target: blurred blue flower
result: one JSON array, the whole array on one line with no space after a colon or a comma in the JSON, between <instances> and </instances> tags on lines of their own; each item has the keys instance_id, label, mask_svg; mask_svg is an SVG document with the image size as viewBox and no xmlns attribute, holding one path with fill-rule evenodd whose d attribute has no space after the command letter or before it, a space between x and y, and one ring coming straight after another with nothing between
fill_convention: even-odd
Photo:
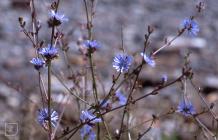
<instances>
[{"instance_id":1,"label":"blurred blue flower","mask_svg":"<svg viewBox=\"0 0 218 140\"><path fill-rule=\"evenodd\" d=\"M45 62L44 60L37 57L38 58L31 58L33 59L29 62L33 64L36 70L38 70L44 66Z\"/></svg>"},{"instance_id":2,"label":"blurred blue flower","mask_svg":"<svg viewBox=\"0 0 218 140\"><path fill-rule=\"evenodd\" d=\"M182 23L182 27L186 29L187 30L189 35L192 36L196 36L199 31L200 30L198 25L196 21L192 19L187 19L189 18L185 19L184 19Z\"/></svg>"},{"instance_id":3,"label":"blurred blue flower","mask_svg":"<svg viewBox=\"0 0 218 140\"><path fill-rule=\"evenodd\" d=\"M162 76L162 80L163 82L167 82L168 79L167 74L163 74Z\"/></svg>"},{"instance_id":4,"label":"blurred blue flower","mask_svg":"<svg viewBox=\"0 0 218 140\"><path fill-rule=\"evenodd\" d=\"M38 113L37 120L40 125L44 127L47 126L48 126L48 121L49 117L48 110L47 108L42 108L44 109L40 109ZM51 123L53 127L56 127L59 117L57 112L51 109Z\"/></svg>"},{"instance_id":5,"label":"blurred blue flower","mask_svg":"<svg viewBox=\"0 0 218 140\"><path fill-rule=\"evenodd\" d=\"M53 10L52 9L49 13L50 18L55 18L56 21L57 19L60 23L67 22L68 21L68 17L67 19L64 14L59 14L61 13L56 12Z\"/></svg>"},{"instance_id":6,"label":"blurred blue flower","mask_svg":"<svg viewBox=\"0 0 218 140\"><path fill-rule=\"evenodd\" d=\"M88 140L96 140L96 135L94 131L90 131L92 132L89 134L89 136Z\"/></svg>"},{"instance_id":7,"label":"blurred blue flower","mask_svg":"<svg viewBox=\"0 0 218 140\"><path fill-rule=\"evenodd\" d=\"M54 47L49 44L48 47L41 48L39 51L39 54L43 55L46 59L52 59L58 56L58 49Z\"/></svg>"},{"instance_id":8,"label":"blurred blue flower","mask_svg":"<svg viewBox=\"0 0 218 140\"><path fill-rule=\"evenodd\" d=\"M83 139L87 138L87 140L95 140L96 139L96 135L94 131L93 131L91 126L86 124L81 128L80 133L80 134L82 138Z\"/></svg>"},{"instance_id":9,"label":"blurred blue flower","mask_svg":"<svg viewBox=\"0 0 218 140\"><path fill-rule=\"evenodd\" d=\"M115 56L113 60L113 67L119 72L124 73L122 72L127 72L130 67L130 64L131 66L133 60L132 56L130 56L126 54L119 54Z\"/></svg>"},{"instance_id":10,"label":"blurred blue flower","mask_svg":"<svg viewBox=\"0 0 218 140\"><path fill-rule=\"evenodd\" d=\"M115 96L117 97L120 105L125 105L127 101L127 98L122 94L123 93L119 91L117 92L116 92Z\"/></svg>"},{"instance_id":11,"label":"blurred blue flower","mask_svg":"<svg viewBox=\"0 0 218 140\"><path fill-rule=\"evenodd\" d=\"M110 100L104 101L104 100L102 100L100 102L101 107L106 108L108 105L111 104L111 101ZM105 102L103 103L103 101ZM103 103L103 104L102 104ZM102 104L102 105L101 104Z\"/></svg>"},{"instance_id":12,"label":"blurred blue flower","mask_svg":"<svg viewBox=\"0 0 218 140\"><path fill-rule=\"evenodd\" d=\"M186 101L182 100L182 102L181 100L177 108L177 112L179 112L183 114L185 116L190 116L195 114L195 109L191 102L190 101Z\"/></svg>"},{"instance_id":13,"label":"blurred blue flower","mask_svg":"<svg viewBox=\"0 0 218 140\"><path fill-rule=\"evenodd\" d=\"M85 41L84 41L83 45L88 48L93 49L97 49L101 47L98 41L94 40L87 40Z\"/></svg>"},{"instance_id":14,"label":"blurred blue flower","mask_svg":"<svg viewBox=\"0 0 218 140\"><path fill-rule=\"evenodd\" d=\"M81 112L80 118L84 122L88 120L92 120L91 123L97 123L103 121L100 118L96 118L97 117L90 112L89 111L83 111ZM94 120L92 120L93 118ZM95 118L95 119L94 119Z\"/></svg>"},{"instance_id":15,"label":"blurred blue flower","mask_svg":"<svg viewBox=\"0 0 218 140\"><path fill-rule=\"evenodd\" d=\"M146 63L152 67L155 67L156 65L155 61L153 60L155 59L153 59L142 52L140 53L141 55L144 59Z\"/></svg>"}]
</instances>

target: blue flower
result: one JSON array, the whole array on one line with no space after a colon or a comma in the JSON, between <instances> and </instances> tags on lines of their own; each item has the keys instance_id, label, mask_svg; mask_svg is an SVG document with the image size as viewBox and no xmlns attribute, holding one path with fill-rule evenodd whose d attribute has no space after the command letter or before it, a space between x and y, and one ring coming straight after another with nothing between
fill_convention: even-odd
<instances>
[{"instance_id":1,"label":"blue flower","mask_svg":"<svg viewBox=\"0 0 218 140\"><path fill-rule=\"evenodd\" d=\"M196 21L192 19L187 19L189 18L185 19L184 19L182 23L182 27L186 29L187 30L189 35L192 36L196 36L199 31L199 27Z\"/></svg>"},{"instance_id":2,"label":"blue flower","mask_svg":"<svg viewBox=\"0 0 218 140\"><path fill-rule=\"evenodd\" d=\"M166 74L163 74L162 76L162 80L163 82L167 82L168 78Z\"/></svg>"},{"instance_id":3,"label":"blue flower","mask_svg":"<svg viewBox=\"0 0 218 140\"><path fill-rule=\"evenodd\" d=\"M90 131L92 132L89 134L89 136L88 140L96 140L96 135L94 131Z\"/></svg>"},{"instance_id":4,"label":"blue flower","mask_svg":"<svg viewBox=\"0 0 218 140\"><path fill-rule=\"evenodd\" d=\"M91 49L97 49L101 47L99 43L100 42L98 42L95 40L87 40L85 41L84 41L83 45L88 48Z\"/></svg>"},{"instance_id":5,"label":"blue flower","mask_svg":"<svg viewBox=\"0 0 218 140\"><path fill-rule=\"evenodd\" d=\"M44 60L37 57L38 58L31 58L33 59L29 62L33 64L36 70L38 70L44 66L45 62Z\"/></svg>"},{"instance_id":6,"label":"blue flower","mask_svg":"<svg viewBox=\"0 0 218 140\"><path fill-rule=\"evenodd\" d=\"M113 67L119 72L124 73L122 72L127 72L129 70L130 66L131 65L133 60L132 56L130 56L126 54L119 54L115 56L113 60Z\"/></svg>"},{"instance_id":7,"label":"blue flower","mask_svg":"<svg viewBox=\"0 0 218 140\"><path fill-rule=\"evenodd\" d=\"M44 109L40 109L38 113L37 119L39 124L44 127L48 126L48 121L49 117L48 110L47 108L42 108ZM51 109L51 118L50 116L51 120L51 123L53 127L56 127L59 117L57 112Z\"/></svg>"},{"instance_id":8,"label":"blue flower","mask_svg":"<svg viewBox=\"0 0 218 140\"><path fill-rule=\"evenodd\" d=\"M152 67L155 67L156 65L155 61L153 60L155 59L153 59L142 52L140 53L141 55L144 59L146 63Z\"/></svg>"},{"instance_id":9,"label":"blue flower","mask_svg":"<svg viewBox=\"0 0 218 140\"><path fill-rule=\"evenodd\" d=\"M54 47L49 44L48 47L42 48L39 50L39 54L43 55L46 59L52 59L58 56L58 49Z\"/></svg>"},{"instance_id":10,"label":"blue flower","mask_svg":"<svg viewBox=\"0 0 218 140\"><path fill-rule=\"evenodd\" d=\"M61 13L56 12L53 10L52 9L49 13L50 18L56 18L54 19L60 22L61 23L69 21L68 20L68 18L66 18L64 14L59 14Z\"/></svg>"},{"instance_id":11,"label":"blue flower","mask_svg":"<svg viewBox=\"0 0 218 140\"><path fill-rule=\"evenodd\" d=\"M195 109L191 102L190 101L186 101L182 100L179 104L177 108L177 112L179 112L183 114L185 116L190 116L195 114Z\"/></svg>"},{"instance_id":12,"label":"blue flower","mask_svg":"<svg viewBox=\"0 0 218 140\"><path fill-rule=\"evenodd\" d=\"M117 97L120 105L125 105L127 101L127 98L119 91L117 92L116 92L115 96Z\"/></svg>"},{"instance_id":13,"label":"blue flower","mask_svg":"<svg viewBox=\"0 0 218 140\"><path fill-rule=\"evenodd\" d=\"M107 100L107 101L101 100L100 105L101 105L101 107L106 108L110 104L111 104L111 101L110 100ZM103 104L102 103L103 103ZM102 104L102 105L101 104Z\"/></svg>"},{"instance_id":14,"label":"blue flower","mask_svg":"<svg viewBox=\"0 0 218 140\"><path fill-rule=\"evenodd\" d=\"M81 112L80 118L84 123L85 121L92 120L91 123L97 123L103 121L100 118L96 118L97 117L90 112L89 111L83 111ZM92 120L93 118L94 120ZM95 118L95 119L94 119Z\"/></svg>"},{"instance_id":15,"label":"blue flower","mask_svg":"<svg viewBox=\"0 0 218 140\"><path fill-rule=\"evenodd\" d=\"M91 126L86 124L81 128L80 132L80 136L81 134L82 139L89 138L86 140L95 140L96 139L96 135L94 131L93 131Z\"/></svg>"}]
</instances>

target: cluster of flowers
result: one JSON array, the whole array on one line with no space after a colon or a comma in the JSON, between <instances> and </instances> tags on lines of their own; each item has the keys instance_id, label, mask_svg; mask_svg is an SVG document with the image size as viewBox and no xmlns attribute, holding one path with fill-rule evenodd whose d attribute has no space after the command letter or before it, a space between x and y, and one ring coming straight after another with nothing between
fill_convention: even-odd
<instances>
[{"instance_id":1,"label":"cluster of flowers","mask_svg":"<svg viewBox=\"0 0 218 140\"><path fill-rule=\"evenodd\" d=\"M93 129L94 124L96 123L100 123L102 120L90 112L88 111L82 111L81 114L80 118L83 123L89 122L81 128L81 136L83 139L86 138L89 140L93 140L97 137ZM46 62L55 58L58 54L58 50L56 47L49 44L47 47L42 48L38 50L39 57L34 58L30 61L34 66L36 70L40 70L41 68L45 66ZM120 73L127 73L129 70L133 62L133 57L130 55L124 53L120 53L115 56L112 64L116 71ZM193 19L185 19L182 23L182 28L186 30L187 30L188 34L192 36L196 36L199 31L199 28L197 22ZM182 100L178 106L177 111L185 115L186 116L194 115L195 113L195 109L191 102ZM46 128L48 124L48 120L49 116L47 107L39 110L38 116L38 120L39 124ZM62 14L60 14L52 10L49 14L50 16L50 20L53 20L53 24L54 22L56 26L60 25L63 21L64 22L69 20ZM92 52L93 52L101 47L97 41L95 40L87 40L83 43L85 47ZM146 64L147 64L153 68L156 66L156 63L152 56L145 54L145 52L141 52L140 54L144 60ZM59 117L57 112L53 110L51 110L51 117L50 115L52 126L56 127ZM118 100L120 105L125 105L127 101L126 97L124 96L122 92L116 92L115 96L116 96ZM103 107L112 102L109 100L104 104L102 105ZM166 74L163 78L164 81L167 81L167 77Z\"/></svg>"},{"instance_id":2,"label":"cluster of flowers","mask_svg":"<svg viewBox=\"0 0 218 140\"><path fill-rule=\"evenodd\" d=\"M119 54L114 57L113 67L119 72L122 73L128 72L129 69L133 61L133 57L129 55L125 54ZM193 36L191 37L196 36L199 31L199 27L197 23L194 19L186 18L188 19L184 19L181 25L184 30L187 30L188 35ZM190 101L188 101L182 100L178 106L178 107L177 111L185 115L186 116L194 115L195 113L195 111L194 107ZM154 59L150 56L142 52L140 54L143 58L144 60L149 66L154 67L156 66L156 63ZM165 75L163 75L163 81L166 82L167 80L167 76Z\"/></svg>"},{"instance_id":3,"label":"cluster of flowers","mask_svg":"<svg viewBox=\"0 0 218 140\"><path fill-rule=\"evenodd\" d=\"M52 45L49 44L47 47L42 48L38 50L38 54L43 56L44 57L42 58L37 57L35 58L34 58L30 61L34 66L36 70L40 70L45 64L46 63L45 60L46 58L46 60L50 60L56 57L57 57L58 53L58 49ZM64 14L59 14L61 13L56 12L53 10L52 9L49 13L49 17L52 22L51 23L59 22L58 23L60 24L54 24L54 26L57 26L66 21L68 21L68 17L67 19ZM43 58L45 58L44 60Z\"/></svg>"}]
</instances>

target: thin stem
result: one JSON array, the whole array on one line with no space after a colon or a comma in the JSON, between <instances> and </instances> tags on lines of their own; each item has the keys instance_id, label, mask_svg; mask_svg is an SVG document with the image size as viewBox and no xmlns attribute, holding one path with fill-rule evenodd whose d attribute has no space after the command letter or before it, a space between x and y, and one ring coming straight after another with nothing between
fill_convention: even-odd
<instances>
[{"instance_id":1,"label":"thin stem","mask_svg":"<svg viewBox=\"0 0 218 140\"><path fill-rule=\"evenodd\" d=\"M59 126L60 126L60 123L61 119L63 116L66 109L66 106L64 106L61 113L56 127L53 133L53 137L52 140L54 139ZM70 100L69 101L69 96L71 95L67 95L67 97L66 95L64 99L63 97L63 102L61 103L65 104L68 104Z\"/></svg>"},{"instance_id":2,"label":"thin stem","mask_svg":"<svg viewBox=\"0 0 218 140\"><path fill-rule=\"evenodd\" d=\"M54 35L55 30L55 26L52 26L51 41L50 43L51 45L52 48Z\"/></svg>"},{"instance_id":3,"label":"thin stem","mask_svg":"<svg viewBox=\"0 0 218 140\"><path fill-rule=\"evenodd\" d=\"M62 79L56 74L55 73L55 72L51 70L52 73L63 86L68 92L76 98L83 102L87 105L91 107L91 106L88 102L77 95L73 92L72 93L71 89L69 89Z\"/></svg>"},{"instance_id":4,"label":"thin stem","mask_svg":"<svg viewBox=\"0 0 218 140\"><path fill-rule=\"evenodd\" d=\"M212 132L200 121L198 117L194 117L195 120L203 130L207 131L209 135L213 137L214 139L215 140L216 140L216 135L212 133L214 132Z\"/></svg>"},{"instance_id":5,"label":"thin stem","mask_svg":"<svg viewBox=\"0 0 218 140\"><path fill-rule=\"evenodd\" d=\"M94 68L92 59L92 55L93 54L89 53L89 60L90 64L91 74L93 83L92 87L93 85L93 92L96 104L98 105L98 97L97 88L95 76L94 72Z\"/></svg>"},{"instance_id":6,"label":"thin stem","mask_svg":"<svg viewBox=\"0 0 218 140\"><path fill-rule=\"evenodd\" d=\"M88 36L89 40L93 39L92 38L92 24L89 18L89 15L88 8L86 0L83 0L85 6L86 16L87 22Z\"/></svg>"},{"instance_id":7,"label":"thin stem","mask_svg":"<svg viewBox=\"0 0 218 140\"><path fill-rule=\"evenodd\" d=\"M122 133L121 132L123 128L124 124L124 121L125 115L127 112L127 106L125 106L122 117L121 121L121 125L119 130L119 134L117 138L119 140L121 137ZM127 102L129 102L132 96L131 97L132 94L138 79L139 75L138 73L136 77L137 78L135 78L133 86L130 91L130 93L127 99ZM140 67L140 72L142 68L143 67Z\"/></svg>"},{"instance_id":8,"label":"thin stem","mask_svg":"<svg viewBox=\"0 0 218 140\"><path fill-rule=\"evenodd\" d=\"M185 29L184 27L182 30L178 32L179 33L168 42L157 50L153 53L152 54L153 57L155 55L163 49L171 45L173 41L174 41L180 36L184 33Z\"/></svg>"},{"instance_id":9,"label":"thin stem","mask_svg":"<svg viewBox=\"0 0 218 140\"><path fill-rule=\"evenodd\" d=\"M121 105L110 110L103 113L99 114L101 116L109 113L124 107L128 105L129 104L131 104L143 99L149 96L153 95L157 95L159 92L157 91L159 91L176 83L180 81L182 81L180 80L184 77L185 73L185 71L183 74L173 81L170 82L165 84L166 85L160 86L157 87L157 88L150 92L142 96L137 98L131 102L127 102L126 104L122 105ZM68 137L69 139L84 125L96 119L97 117L94 118L84 123L82 123L68 131L67 133L57 138L58 139L60 139L71 133L74 133L72 134Z\"/></svg>"},{"instance_id":10,"label":"thin stem","mask_svg":"<svg viewBox=\"0 0 218 140\"><path fill-rule=\"evenodd\" d=\"M43 109L45 107L44 103L43 92L41 85L41 74L39 70L38 73L38 79L40 92L41 96L41 102L42 100Z\"/></svg>"},{"instance_id":11,"label":"thin stem","mask_svg":"<svg viewBox=\"0 0 218 140\"><path fill-rule=\"evenodd\" d=\"M151 124L150 125L146 130L146 131L141 134L140 133L137 140L140 140L142 137L143 139L143 137L146 133L150 131L154 123L155 119L156 118L153 118Z\"/></svg>"},{"instance_id":12,"label":"thin stem","mask_svg":"<svg viewBox=\"0 0 218 140\"><path fill-rule=\"evenodd\" d=\"M112 94L113 89L114 91L114 86L115 86L117 81L119 78L121 74L121 72L119 72L119 74L117 76L113 81L113 83L109 91L108 95L104 98L102 102L100 103L99 108L101 108L101 106L105 104Z\"/></svg>"},{"instance_id":13,"label":"thin stem","mask_svg":"<svg viewBox=\"0 0 218 140\"><path fill-rule=\"evenodd\" d=\"M48 65L47 63L48 67L48 114L49 118L48 116L49 130L49 139L51 140L52 136L51 138L52 133L51 120L51 60L48 60Z\"/></svg>"},{"instance_id":14,"label":"thin stem","mask_svg":"<svg viewBox=\"0 0 218 140\"><path fill-rule=\"evenodd\" d=\"M214 120L218 121L216 119L216 115L210 108L210 107L207 102L201 94L200 90L198 90L198 89L195 85L191 79L190 78L190 82L191 84L194 88L203 102L206 106L212 116L213 116Z\"/></svg>"},{"instance_id":15,"label":"thin stem","mask_svg":"<svg viewBox=\"0 0 218 140\"><path fill-rule=\"evenodd\" d=\"M135 79L132 87L129 94L127 99L127 103L129 102L132 97L132 94L134 90L139 77L139 75L142 69L144 62L144 60L142 56L141 64L136 74L136 78ZM122 134L121 132L123 128L124 124L124 121L125 115L127 111L128 106L125 106L122 117L121 121L121 125L119 131L119 133L117 139L118 140L120 139ZM149 32L146 38L145 39L143 51L143 54L145 54L145 50L148 46L148 41L150 36L152 32Z\"/></svg>"},{"instance_id":16,"label":"thin stem","mask_svg":"<svg viewBox=\"0 0 218 140\"><path fill-rule=\"evenodd\" d=\"M38 32L36 28L36 14L35 9L34 0L31 0L30 3L31 12L32 22L33 36L33 40L35 45L34 48L38 48L37 44L38 46Z\"/></svg>"}]
</instances>

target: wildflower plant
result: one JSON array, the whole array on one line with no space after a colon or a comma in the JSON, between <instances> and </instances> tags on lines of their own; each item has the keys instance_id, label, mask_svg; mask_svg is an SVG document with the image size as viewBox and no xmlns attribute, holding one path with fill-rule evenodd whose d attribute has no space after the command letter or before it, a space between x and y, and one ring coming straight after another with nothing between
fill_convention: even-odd
<instances>
[{"instance_id":1,"label":"wildflower plant","mask_svg":"<svg viewBox=\"0 0 218 140\"><path fill-rule=\"evenodd\" d=\"M33 59L29 62L33 64L36 70L39 70L44 66L45 62L43 59L36 57L38 58L31 58Z\"/></svg>"},{"instance_id":2,"label":"wildflower plant","mask_svg":"<svg viewBox=\"0 0 218 140\"><path fill-rule=\"evenodd\" d=\"M49 27L55 26L59 26L60 25L64 22L67 22L68 20L67 16L66 18L64 14L59 13L54 10L51 10L49 13L49 22L48 20Z\"/></svg>"},{"instance_id":3,"label":"wildflower plant","mask_svg":"<svg viewBox=\"0 0 218 140\"><path fill-rule=\"evenodd\" d=\"M58 49L53 46L49 44L47 47L45 47L41 48L38 52L40 54L48 60L50 60L58 56Z\"/></svg>"},{"instance_id":4,"label":"wildflower plant","mask_svg":"<svg viewBox=\"0 0 218 140\"><path fill-rule=\"evenodd\" d=\"M191 116L195 114L196 112L194 107L192 103L189 101L182 100L182 102L181 100L177 108L177 112L179 112L183 114L185 116Z\"/></svg>"},{"instance_id":5,"label":"wildflower plant","mask_svg":"<svg viewBox=\"0 0 218 140\"><path fill-rule=\"evenodd\" d=\"M89 49L99 49L101 47L98 41L96 40L88 40L84 41L84 46Z\"/></svg>"},{"instance_id":6,"label":"wildflower plant","mask_svg":"<svg viewBox=\"0 0 218 140\"><path fill-rule=\"evenodd\" d=\"M97 123L103 121L99 118L98 118L90 112L88 111L83 111L82 110L81 115L80 117L81 121L86 122L84 121L89 121L89 120L93 123Z\"/></svg>"},{"instance_id":7,"label":"wildflower plant","mask_svg":"<svg viewBox=\"0 0 218 140\"><path fill-rule=\"evenodd\" d=\"M93 132L93 128L89 125L85 125L81 128L80 133L82 139L88 138L86 139L89 140L95 140L96 139L96 135L94 131Z\"/></svg>"},{"instance_id":8,"label":"wildflower plant","mask_svg":"<svg viewBox=\"0 0 218 140\"><path fill-rule=\"evenodd\" d=\"M129 69L133 61L133 60L132 56L130 56L126 54L119 54L115 56L113 62L113 66L117 71L122 73L124 72L128 72Z\"/></svg>"},{"instance_id":9,"label":"wildflower plant","mask_svg":"<svg viewBox=\"0 0 218 140\"><path fill-rule=\"evenodd\" d=\"M154 59L142 52L139 54L142 56L144 60L149 66L154 67L156 66L156 64L154 60Z\"/></svg>"},{"instance_id":10,"label":"wildflower plant","mask_svg":"<svg viewBox=\"0 0 218 140\"><path fill-rule=\"evenodd\" d=\"M127 99L123 94L123 93L119 91L117 92L116 92L115 96L117 99L120 105L125 105L127 101Z\"/></svg>"},{"instance_id":11,"label":"wildflower plant","mask_svg":"<svg viewBox=\"0 0 218 140\"><path fill-rule=\"evenodd\" d=\"M137 128L136 123L131 128L131 114L137 119L132 112L132 108L137 112L136 102L146 102L144 99L151 96L159 97L154 95L161 94L161 90L178 83L184 84L184 98L186 98L186 81L191 82L194 88L193 79L193 71L190 65L186 63L183 67L181 73L178 77L171 81L164 75L158 84L152 89L146 93L141 92L140 78L142 71L148 70L143 66L148 65L154 69L156 69L157 62L153 59L158 57L158 52L162 51L165 47L170 47L173 41L174 41L187 31L190 36L196 36L200 32L200 28L196 20L197 16L193 16L189 19L184 19L182 23L182 29L178 30L177 34L170 40L165 41L164 45L156 50L150 47L151 38L154 28L149 25L145 34L144 43L140 48L141 50L136 52L127 54L123 48L123 52L115 55L111 60L111 68L116 70L112 76L111 81L105 88L104 83L100 81L98 69L95 61L97 53L101 52L94 52L103 47L94 34L94 26L93 22L95 15L95 10L96 0L83 0L84 7L86 15L86 23L87 35L83 39L82 47L88 52L81 55L84 59L82 67L73 67L69 60L68 43L70 42L65 42L65 34L58 28L65 22L70 21L64 14L60 14L58 8L61 1L57 0L52 3L48 15L49 15L48 22L51 32L49 38L49 42L43 43L39 37L39 31L42 29L35 10L34 0L30 0L32 20L32 29L29 31L26 26L26 22L21 16L19 19L20 27L31 43L36 52L31 62L36 70L45 69L46 73L38 72L40 94L42 105L36 117L39 125L46 129L48 140L59 139L73 139L80 130L81 139L96 140L106 139L113 140L113 139L120 140L126 138L139 140L151 130L153 125L158 118L174 114L179 111L185 117L192 117L195 122L203 132L213 137L216 135L198 119L198 116L206 112L210 113L215 121L217 121L216 117L198 90L198 94L207 107L206 111L198 113L191 102L182 100L176 109L173 107L168 111L162 111L166 113L158 115L150 114L152 117L144 122L152 122L147 130L141 130L135 135L130 135L133 133L132 128ZM63 105L59 105L62 111L61 113L57 113L54 109L55 101L53 100L52 85L52 76L55 76L56 78L69 94L66 97L72 96L77 106L77 111L67 111L74 116L74 122L64 125L64 121L63 117L66 111L65 108L69 103L63 101ZM57 57L59 53L64 55L65 62L69 71L69 76L64 80L53 69L53 59ZM114 133L110 121L116 117L120 118L116 125L117 131ZM119 112L110 119L106 116L119 109ZM201 13L202 1L197 6L197 13ZM72 88L64 83L68 80L73 84ZM140 55L141 61L138 61L135 54ZM75 68L82 68L75 74ZM139 91L142 94L134 94ZM119 104L114 106L115 101ZM123 37L122 40L122 48L123 46ZM147 52L151 52L149 56ZM45 83L43 79L47 79ZM79 111L79 115L75 113ZM59 130L64 132L58 132Z\"/></svg>"},{"instance_id":12,"label":"wildflower plant","mask_svg":"<svg viewBox=\"0 0 218 140\"><path fill-rule=\"evenodd\" d=\"M188 35L193 36L197 36L198 33L200 29L199 30L199 26L197 22L193 19L187 19L189 18L185 19L184 19L182 23L182 28L186 29L188 33Z\"/></svg>"},{"instance_id":13,"label":"wildflower plant","mask_svg":"<svg viewBox=\"0 0 218 140\"><path fill-rule=\"evenodd\" d=\"M48 109L46 108L42 108L44 109L40 109L37 116L37 120L40 125L46 128L48 128L48 117L49 119ZM59 117L58 113L54 110L51 110L50 119L51 117L51 123L54 128L55 126L56 128L57 124Z\"/></svg>"}]
</instances>

